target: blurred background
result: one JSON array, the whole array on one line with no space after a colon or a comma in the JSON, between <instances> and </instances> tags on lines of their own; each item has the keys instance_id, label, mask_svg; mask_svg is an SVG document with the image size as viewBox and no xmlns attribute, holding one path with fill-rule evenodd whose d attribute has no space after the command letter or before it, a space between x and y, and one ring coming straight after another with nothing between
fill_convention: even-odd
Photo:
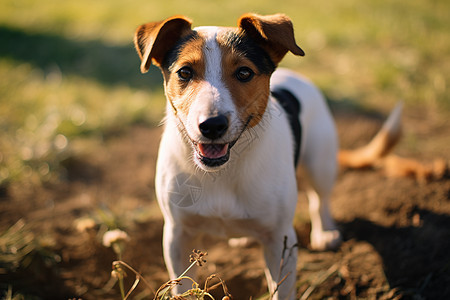
<instances>
[{"instance_id":1,"label":"blurred background","mask_svg":"<svg viewBox=\"0 0 450 300\"><path fill-rule=\"evenodd\" d=\"M146 212L143 202L153 200L153 165L160 132L144 131L157 127L164 113L165 102L160 71L153 67L148 74L142 75L139 70L140 63L132 42L137 25L182 13L194 20L194 26L207 25L235 26L240 14L253 11L260 14L285 13L293 20L297 42L306 52L304 59L287 54L281 65L298 71L310 78L321 88L334 111L349 110L378 120L389 112L398 100L404 101L407 127L401 153L421 158L447 155L449 144L450 97L448 90L450 79L450 2L445 0L343 0L287 1L249 0L231 1L133 0L62 1L48 0L1 0L0 5L0 193L0 277L0 297L19 295L45 299L82 295L107 283L110 260L89 264L94 269L105 268L106 274L97 282L86 283L70 264L89 259L79 253L85 248L66 253L63 249L85 245L59 240L64 236L73 234L73 227L56 220L58 200L74 199L77 204L62 210L67 222L74 222L87 216L94 221L99 232L126 227L127 222L162 227L160 217L153 217L156 212ZM114 188L121 185L122 179L110 180L109 185L96 182L96 177L107 178L109 169L98 167L112 157L104 153L118 153L114 158L116 171L143 184L141 190L127 193L133 183L125 183L115 195ZM345 134L356 124L349 120L340 131L343 145L353 145L365 132ZM41 259L31 283L24 280L19 271L27 270L35 256ZM138 154L134 165L127 160L127 149L121 149L126 141ZM63 265L63 272L47 276L41 271L55 265ZM144 166L145 155L149 155L145 176L126 169ZM159 247L156 252L158 269L150 272L165 272ZM60 282L60 291L52 285L51 292L42 290L48 281ZM89 244L90 253L103 256L102 251ZM143 231L142 239L135 241L134 247L141 247L146 239ZM83 236L84 242L98 238L98 232L92 236ZM157 276L157 283L167 279L164 274ZM160 233L151 238L159 245ZM123 217L124 207L133 212ZM430 137L434 140L424 145L422 141ZM134 255L131 260L145 264ZM114 141L128 134L127 140ZM42 285L36 292L36 282Z\"/></svg>"},{"instance_id":2,"label":"blurred background","mask_svg":"<svg viewBox=\"0 0 450 300\"><path fill-rule=\"evenodd\" d=\"M269 1L228 1L224 3L213 1L122 1L118 0L98 1L48 1L4 0L0 5L0 114L0 184L39 173L40 178L51 176L51 171L57 167L59 156L72 139L113 131L134 123L157 124L163 113L164 102L159 71L154 69L144 77L139 71L139 61L132 44L134 30L138 25L149 21L160 20L175 14L187 15L194 20L194 26L209 24L234 26L239 16L248 11L264 14L279 12L287 13L293 20L298 43L308 53L304 59L288 55L282 64L305 74L321 87L328 99L386 111L398 100L404 100L407 107L415 106L432 111L434 118L445 117L450 108L450 97L446 91L450 75L450 63L447 58L450 50L449 27L449 5L444 0L384 1L363 1L349 0L327 1L284 1L275 4Z\"/></svg>"}]
</instances>

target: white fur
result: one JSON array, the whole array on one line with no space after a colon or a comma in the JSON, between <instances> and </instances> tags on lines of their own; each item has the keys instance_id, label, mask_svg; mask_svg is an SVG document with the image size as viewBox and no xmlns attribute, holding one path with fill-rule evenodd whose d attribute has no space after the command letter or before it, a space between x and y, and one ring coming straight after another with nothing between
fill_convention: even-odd
<instances>
[{"instance_id":1,"label":"white fur","mask_svg":"<svg viewBox=\"0 0 450 300\"><path fill-rule=\"evenodd\" d=\"M294 164L292 136L286 114L276 101L270 98L265 114L259 124L253 128L245 131L231 151L230 160L217 172L206 172L198 167L192 158L192 149L179 132L178 122L169 105L167 121L160 147L157 165L156 186L157 197L165 219L163 244L165 261L172 279L178 276L187 268L189 252L198 247L196 237L203 233L229 238L251 236L260 241L263 246L267 268L266 273L270 290L274 291L278 282L287 276L272 299L295 299L297 249L287 253L280 273L280 263L286 236L288 248L296 244L296 235L292 225L297 199L297 189ZM328 201L336 174L336 162L337 140L333 121L323 98L313 85L295 74L284 70L278 70L272 76L272 86L281 86L288 89L302 101L301 121L303 128L303 137L300 162L305 168L311 180L312 187L309 193L312 224L312 247L319 249L336 246L341 238L329 213ZM200 134L192 126L198 118L206 117L212 112L225 110L232 115L230 126L234 128L243 128L239 120L229 92L220 79L220 69L216 64L220 55L219 48L211 39L205 44L210 48L206 51L207 73L201 97L194 102L187 131L191 138ZM201 30L212 38L217 29L207 28ZM187 289L191 285L186 283L178 287L177 293ZM236 137L236 132L232 132L230 136Z\"/></svg>"},{"instance_id":2,"label":"white fur","mask_svg":"<svg viewBox=\"0 0 450 300\"><path fill-rule=\"evenodd\" d=\"M198 125L210 117L220 114L226 115L230 119L230 123L236 125L231 128L223 139L224 142L229 142L238 137L240 127L243 126L242 122L239 120L236 108L234 104L230 93L222 80L222 69L220 69L222 57L216 37L220 28L212 26L204 26L195 28L201 35L205 37L205 46L204 53L206 70L205 71L205 77L201 87L195 100L190 108L188 118L186 124L191 138L195 141L202 141L204 138L199 130Z\"/></svg>"},{"instance_id":3,"label":"white fur","mask_svg":"<svg viewBox=\"0 0 450 300\"><path fill-rule=\"evenodd\" d=\"M312 225L311 238L311 244L314 249L320 250L324 250L328 248L334 248L340 243L341 239L330 213L328 204L333 186L336 179L337 167L336 157L338 150L338 140L334 122L330 112L320 91L310 82L306 79L291 71L283 69L278 69L272 77L271 86L280 86L286 88L301 100L301 112L300 117L303 133L302 145L300 159L300 163L304 168L309 178L311 187L307 192L309 201L310 215Z\"/></svg>"}]
</instances>

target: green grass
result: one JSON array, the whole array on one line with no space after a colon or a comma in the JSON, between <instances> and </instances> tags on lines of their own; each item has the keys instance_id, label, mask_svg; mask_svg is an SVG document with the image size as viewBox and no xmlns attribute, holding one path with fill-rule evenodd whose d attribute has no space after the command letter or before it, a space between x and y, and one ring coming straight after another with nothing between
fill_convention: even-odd
<instances>
[{"instance_id":1,"label":"green grass","mask_svg":"<svg viewBox=\"0 0 450 300\"><path fill-rule=\"evenodd\" d=\"M179 0L149 1L102 0L98 1L3 0L0 4L0 132L0 184L31 177L44 178L58 168L58 164L74 139L115 131L137 122L155 125L163 113L164 101L159 72L153 68L149 75L142 76L139 71L139 62L131 41L136 27L143 22L162 19L175 14L184 14L194 19L194 25L212 24L234 26L240 14L250 11L266 14L283 11L293 19L298 42L308 55L304 59L288 55L282 65L301 71L314 80L331 100L349 99L371 108L386 110L401 98L407 104L437 111L445 118L450 108L450 97L447 92L450 76L450 38L450 2L444 0L424 1L377 0L363 1L350 0L284 1L275 4L271 1L235 1L221 2L196 0L188 2Z\"/></svg>"}]
</instances>

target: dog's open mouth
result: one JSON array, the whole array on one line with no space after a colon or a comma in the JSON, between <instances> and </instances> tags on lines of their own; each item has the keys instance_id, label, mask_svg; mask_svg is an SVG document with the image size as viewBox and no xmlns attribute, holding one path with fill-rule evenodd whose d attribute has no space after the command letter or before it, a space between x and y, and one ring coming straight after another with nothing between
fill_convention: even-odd
<instances>
[{"instance_id":1,"label":"dog's open mouth","mask_svg":"<svg viewBox=\"0 0 450 300\"><path fill-rule=\"evenodd\" d=\"M208 143L199 143L195 145L196 150L196 154L199 160L205 165L209 167L214 167L221 166L229 160L230 144L228 143L224 144Z\"/></svg>"},{"instance_id":2,"label":"dog's open mouth","mask_svg":"<svg viewBox=\"0 0 450 300\"><path fill-rule=\"evenodd\" d=\"M222 157L226 155L228 151L228 144L198 144L198 149L200 154L204 157L211 159L217 159Z\"/></svg>"},{"instance_id":3,"label":"dog's open mouth","mask_svg":"<svg viewBox=\"0 0 450 300\"><path fill-rule=\"evenodd\" d=\"M235 145L242 134L243 134L253 117L253 115L250 115L244 125L237 138L231 142L225 143L204 143L196 142L188 136L185 125L179 118L179 125L181 126L181 130L186 133L185 136L190 143L193 149L194 155L194 159L199 166L201 164L207 167L212 168L218 167L223 165L229 160L230 156L230 152L231 148Z\"/></svg>"}]
</instances>

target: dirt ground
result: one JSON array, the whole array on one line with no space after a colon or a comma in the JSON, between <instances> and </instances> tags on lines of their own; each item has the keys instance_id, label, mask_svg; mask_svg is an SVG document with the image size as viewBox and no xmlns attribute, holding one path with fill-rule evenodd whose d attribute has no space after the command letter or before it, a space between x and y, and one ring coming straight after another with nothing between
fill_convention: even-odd
<instances>
[{"instance_id":1,"label":"dirt ground","mask_svg":"<svg viewBox=\"0 0 450 300\"><path fill-rule=\"evenodd\" d=\"M103 246L97 233L99 228L83 231L76 230L77 219L98 213L99 209L106 207L117 215L130 237L122 259L139 271L155 290L168 279L163 261L161 244L163 220L154 199L154 169L161 129L136 126L108 138L101 143L84 144L82 153L65 161L66 174L61 182L41 186L15 185L0 189L0 228L4 229L23 218L37 236L49 236L53 240L52 249L62 260L55 265L40 265L34 269L10 274L0 274L0 282L12 284L14 291L20 291L39 296L43 299L121 299L117 285L108 290L112 262L117 258L112 250ZM333 195L332 210L344 237L344 242L337 251L315 252L309 249L309 225L306 199L303 193L299 193L298 211L295 224L299 239L298 284L298 298L323 299L450 299L450 177L424 184L408 178L387 178L375 170L351 171L341 171ZM207 264L200 269L201 279L214 273L224 279L234 299L254 299L266 293L262 256L258 244L244 248L229 248L224 241L202 250L208 251ZM438 156L450 161L449 142L450 122L433 120L433 114L407 110L404 119L406 135L395 152L425 161ZM334 108L342 147L353 147L366 143L380 126L383 116L375 113L366 113ZM134 294L153 298L141 282ZM127 286L134 282L134 276L128 271Z\"/></svg>"}]
</instances>

